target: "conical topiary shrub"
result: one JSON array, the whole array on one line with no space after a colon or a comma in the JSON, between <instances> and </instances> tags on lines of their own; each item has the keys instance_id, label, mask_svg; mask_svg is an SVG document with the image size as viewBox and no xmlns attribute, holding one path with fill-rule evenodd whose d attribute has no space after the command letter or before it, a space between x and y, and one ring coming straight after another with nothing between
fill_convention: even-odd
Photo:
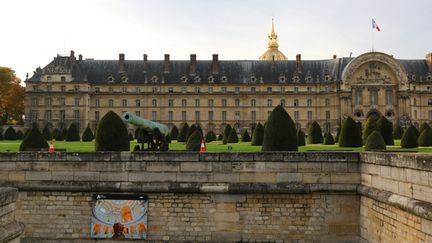
<instances>
[{"instance_id":1,"label":"conical topiary shrub","mask_svg":"<svg viewBox=\"0 0 432 243\"><path fill-rule=\"evenodd\" d=\"M322 130L319 124L315 121L310 125L310 126L307 139L307 143L310 144L322 144L323 142Z\"/></svg>"},{"instance_id":2,"label":"conical topiary shrub","mask_svg":"<svg viewBox=\"0 0 432 243\"><path fill-rule=\"evenodd\" d=\"M195 130L189 137L187 141L186 148L187 151L200 151L202 137L202 133L199 130Z\"/></svg>"},{"instance_id":3,"label":"conical topiary shrub","mask_svg":"<svg viewBox=\"0 0 432 243\"><path fill-rule=\"evenodd\" d=\"M67 134L66 138L64 139L67 141L80 141L80 136L78 127L76 123L72 123L69 128Z\"/></svg>"},{"instance_id":4,"label":"conical topiary shrub","mask_svg":"<svg viewBox=\"0 0 432 243\"><path fill-rule=\"evenodd\" d=\"M191 134L197 130L198 130L196 125L194 124L192 124L189 128L187 133L186 140L188 139Z\"/></svg>"},{"instance_id":5,"label":"conical topiary shrub","mask_svg":"<svg viewBox=\"0 0 432 243\"><path fill-rule=\"evenodd\" d=\"M217 138L218 141L222 141L223 139L223 135L221 134L219 134Z\"/></svg>"},{"instance_id":6,"label":"conical topiary shrub","mask_svg":"<svg viewBox=\"0 0 432 243\"><path fill-rule=\"evenodd\" d=\"M379 120L377 121L376 126L377 124L377 129L381 134L387 146L388 145L394 145L393 134L393 125L385 116L381 116Z\"/></svg>"},{"instance_id":7,"label":"conical topiary shrub","mask_svg":"<svg viewBox=\"0 0 432 243\"><path fill-rule=\"evenodd\" d=\"M90 127L88 126L90 125L88 125L83 133L82 137L82 141L88 142L93 140L94 139L94 135Z\"/></svg>"},{"instance_id":8,"label":"conical topiary shrub","mask_svg":"<svg viewBox=\"0 0 432 243\"><path fill-rule=\"evenodd\" d=\"M52 132L52 138L56 140L58 140L56 138L60 132L58 128L54 128Z\"/></svg>"},{"instance_id":9,"label":"conical topiary shrub","mask_svg":"<svg viewBox=\"0 0 432 243\"><path fill-rule=\"evenodd\" d=\"M428 126L424 128L420 135L418 139L418 145L423 147L427 147L432 146L432 128L429 126Z\"/></svg>"},{"instance_id":10,"label":"conical topiary shrub","mask_svg":"<svg viewBox=\"0 0 432 243\"><path fill-rule=\"evenodd\" d=\"M425 122L421 124L423 125L420 126L419 133L421 134L425 128L426 129L428 127L430 127L428 123Z\"/></svg>"},{"instance_id":11,"label":"conical topiary shrub","mask_svg":"<svg viewBox=\"0 0 432 243\"><path fill-rule=\"evenodd\" d=\"M304 146L306 145L305 136L304 132L300 129L298 129L297 134L297 145L300 146Z\"/></svg>"},{"instance_id":12,"label":"conical topiary shrub","mask_svg":"<svg viewBox=\"0 0 432 243\"><path fill-rule=\"evenodd\" d=\"M18 130L16 134L16 138L19 140L22 140L24 137L24 135L22 131L20 130Z\"/></svg>"},{"instance_id":13,"label":"conical topiary shrub","mask_svg":"<svg viewBox=\"0 0 432 243\"><path fill-rule=\"evenodd\" d=\"M242 135L242 142L250 142L251 140L251 138L247 130L244 130L243 134Z\"/></svg>"},{"instance_id":14,"label":"conical topiary shrub","mask_svg":"<svg viewBox=\"0 0 432 243\"><path fill-rule=\"evenodd\" d=\"M65 139L63 135L63 131L59 129L57 129L57 132L56 130L55 128L56 134L54 138L56 141L64 141L64 139Z\"/></svg>"},{"instance_id":15,"label":"conical topiary shrub","mask_svg":"<svg viewBox=\"0 0 432 243\"><path fill-rule=\"evenodd\" d=\"M189 126L187 122L185 122L182 126L178 135L177 141L180 142L186 142L187 140L187 135L189 128Z\"/></svg>"},{"instance_id":16,"label":"conical topiary shrub","mask_svg":"<svg viewBox=\"0 0 432 243\"><path fill-rule=\"evenodd\" d=\"M360 131L356 122L350 117L346 118L342 126L341 131L339 138L339 147L361 147L362 145L362 141Z\"/></svg>"},{"instance_id":17,"label":"conical topiary shrub","mask_svg":"<svg viewBox=\"0 0 432 243\"><path fill-rule=\"evenodd\" d=\"M374 117L369 117L364 125L364 126L362 134L362 140L365 145L365 143L367 138L373 131L377 130L376 119L375 121Z\"/></svg>"},{"instance_id":18,"label":"conical topiary shrub","mask_svg":"<svg viewBox=\"0 0 432 243\"><path fill-rule=\"evenodd\" d=\"M40 149L48 149L49 147L48 143L47 142L43 137L39 130L36 126L33 126L29 131L27 135L22 142L20 146L20 151L30 151Z\"/></svg>"},{"instance_id":19,"label":"conical topiary shrub","mask_svg":"<svg viewBox=\"0 0 432 243\"><path fill-rule=\"evenodd\" d=\"M214 132L210 130L211 131L208 131L205 137L205 142L208 143L216 140L216 136Z\"/></svg>"},{"instance_id":20,"label":"conical topiary shrub","mask_svg":"<svg viewBox=\"0 0 432 243\"><path fill-rule=\"evenodd\" d=\"M0 141L3 140L3 132L0 128Z\"/></svg>"},{"instance_id":21,"label":"conical topiary shrub","mask_svg":"<svg viewBox=\"0 0 432 243\"><path fill-rule=\"evenodd\" d=\"M228 143L238 143L239 139L238 141L238 136L236 131L235 129L231 129L227 142Z\"/></svg>"},{"instance_id":22,"label":"conical topiary shrub","mask_svg":"<svg viewBox=\"0 0 432 243\"><path fill-rule=\"evenodd\" d=\"M393 138L396 139L401 139L404 132L402 127L401 127L399 123L398 123L393 131Z\"/></svg>"},{"instance_id":23,"label":"conical topiary shrub","mask_svg":"<svg viewBox=\"0 0 432 243\"><path fill-rule=\"evenodd\" d=\"M251 144L255 146L262 145L264 136L264 128L262 124L260 123L258 123L254 130L252 138L252 142Z\"/></svg>"},{"instance_id":24,"label":"conical topiary shrub","mask_svg":"<svg viewBox=\"0 0 432 243\"><path fill-rule=\"evenodd\" d=\"M415 133L417 137L417 139L420 135L420 133L416 126L412 125Z\"/></svg>"},{"instance_id":25,"label":"conical topiary shrub","mask_svg":"<svg viewBox=\"0 0 432 243\"><path fill-rule=\"evenodd\" d=\"M339 140L341 130L341 126L340 124L337 128L337 131L335 139L334 137L335 142L338 142Z\"/></svg>"},{"instance_id":26,"label":"conical topiary shrub","mask_svg":"<svg viewBox=\"0 0 432 243\"><path fill-rule=\"evenodd\" d=\"M171 129L170 134L171 140L177 140L179 132L177 127L174 125Z\"/></svg>"},{"instance_id":27,"label":"conical topiary shrub","mask_svg":"<svg viewBox=\"0 0 432 243\"><path fill-rule=\"evenodd\" d=\"M417 132L418 132L416 128L412 125L404 132L404 133L401 139L401 147L404 148L414 148L418 147L418 144L417 139L418 141Z\"/></svg>"},{"instance_id":28,"label":"conical topiary shrub","mask_svg":"<svg viewBox=\"0 0 432 243\"><path fill-rule=\"evenodd\" d=\"M46 124L42 131L42 134L44 138L48 141L48 140L52 140L53 138L51 131L48 124Z\"/></svg>"},{"instance_id":29,"label":"conical topiary shrub","mask_svg":"<svg viewBox=\"0 0 432 243\"><path fill-rule=\"evenodd\" d=\"M323 143L325 145L334 145L335 143L334 139L331 133L329 132L328 131L325 135Z\"/></svg>"},{"instance_id":30,"label":"conical topiary shrub","mask_svg":"<svg viewBox=\"0 0 432 243\"><path fill-rule=\"evenodd\" d=\"M109 111L99 122L96 130L95 141L95 151L130 151L130 143L126 126L118 115L112 111Z\"/></svg>"},{"instance_id":31,"label":"conical topiary shrub","mask_svg":"<svg viewBox=\"0 0 432 243\"><path fill-rule=\"evenodd\" d=\"M63 140L65 140L67 136L68 131L66 127L64 127L61 132L61 136L63 137Z\"/></svg>"},{"instance_id":32,"label":"conical topiary shrub","mask_svg":"<svg viewBox=\"0 0 432 243\"><path fill-rule=\"evenodd\" d=\"M385 150L386 148L386 144L384 140L384 139L379 131L376 130L372 132L368 137L365 144L365 149L366 151L381 150Z\"/></svg>"},{"instance_id":33,"label":"conical topiary shrub","mask_svg":"<svg viewBox=\"0 0 432 243\"><path fill-rule=\"evenodd\" d=\"M264 131L264 136L262 150L265 151L298 151L297 140L297 131L294 122L282 106L278 105L271 113L267 121Z\"/></svg>"},{"instance_id":34,"label":"conical topiary shrub","mask_svg":"<svg viewBox=\"0 0 432 243\"><path fill-rule=\"evenodd\" d=\"M9 126L4 133L4 137L3 135L4 140L14 140L18 139L16 137L16 132L14 128L10 126Z\"/></svg>"},{"instance_id":35,"label":"conical topiary shrub","mask_svg":"<svg viewBox=\"0 0 432 243\"><path fill-rule=\"evenodd\" d=\"M361 139L363 135L362 136L363 132L363 127L361 122L359 121L357 121L356 124L358 130L360 134ZM363 145L363 142L362 143Z\"/></svg>"},{"instance_id":36,"label":"conical topiary shrub","mask_svg":"<svg viewBox=\"0 0 432 243\"><path fill-rule=\"evenodd\" d=\"M223 144L227 144L229 136L231 132L232 128L228 123L225 127L223 135Z\"/></svg>"}]
</instances>

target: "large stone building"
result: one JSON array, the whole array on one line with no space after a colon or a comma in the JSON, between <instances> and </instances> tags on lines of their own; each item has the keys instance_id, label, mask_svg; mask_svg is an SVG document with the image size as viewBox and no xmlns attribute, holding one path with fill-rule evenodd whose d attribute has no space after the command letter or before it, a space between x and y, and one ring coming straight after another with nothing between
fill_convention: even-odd
<instances>
[{"instance_id":1,"label":"large stone building","mask_svg":"<svg viewBox=\"0 0 432 243\"><path fill-rule=\"evenodd\" d=\"M279 104L283 105L299 127L305 128L309 122L316 120L326 129L334 130L338 125L342 117L350 116L361 121L372 115L384 115L394 123L400 122L403 126L411 122L415 124L432 120L432 54L427 54L426 59L410 60L401 60L385 53L375 52L365 53L355 58L339 58L335 56L327 60L302 60L299 53L294 60L287 60L286 56L278 50L277 36L272 27L267 51L257 60L220 60L218 55L214 54L211 60L197 60L197 55L191 54L189 60L171 60L167 53L163 60L149 60L145 53L142 60L126 60L125 55L120 53L118 60L103 60L83 59L82 55L76 57L73 51L67 56L56 56L45 68L37 68L32 77L26 80L26 103L25 120L27 126L34 121L43 127L48 122L55 127L68 126L73 122L79 123L82 130L87 124L94 128L99 120L111 109L120 115L126 111L131 111L142 117L170 125L179 125L183 122L198 123L206 130L213 129L217 132L226 124L230 124L239 129L252 128L257 122L264 122L274 107Z\"/></svg>"}]
</instances>

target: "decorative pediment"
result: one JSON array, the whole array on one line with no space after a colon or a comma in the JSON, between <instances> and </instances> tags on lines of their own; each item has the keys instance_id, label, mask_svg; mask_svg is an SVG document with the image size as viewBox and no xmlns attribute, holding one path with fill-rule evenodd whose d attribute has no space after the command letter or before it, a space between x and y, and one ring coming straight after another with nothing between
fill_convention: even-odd
<instances>
[{"instance_id":1,"label":"decorative pediment","mask_svg":"<svg viewBox=\"0 0 432 243\"><path fill-rule=\"evenodd\" d=\"M225 83L229 80L228 79L224 74L221 78L221 82L224 83Z\"/></svg>"},{"instance_id":2,"label":"decorative pediment","mask_svg":"<svg viewBox=\"0 0 432 243\"><path fill-rule=\"evenodd\" d=\"M213 75L210 75L207 79L208 82L210 83L214 83L214 79Z\"/></svg>"},{"instance_id":3,"label":"decorative pediment","mask_svg":"<svg viewBox=\"0 0 432 243\"><path fill-rule=\"evenodd\" d=\"M180 79L180 82L183 83L187 83L188 79L187 76L183 75Z\"/></svg>"},{"instance_id":4,"label":"decorative pediment","mask_svg":"<svg viewBox=\"0 0 432 243\"><path fill-rule=\"evenodd\" d=\"M115 79L113 75L111 73L107 78L107 82L110 83L114 83Z\"/></svg>"},{"instance_id":5,"label":"decorative pediment","mask_svg":"<svg viewBox=\"0 0 432 243\"><path fill-rule=\"evenodd\" d=\"M279 83L286 83L287 79L287 77L283 74L281 74L278 78Z\"/></svg>"},{"instance_id":6,"label":"decorative pediment","mask_svg":"<svg viewBox=\"0 0 432 243\"><path fill-rule=\"evenodd\" d=\"M200 83L201 81L201 77L199 76L195 76L194 79L194 83Z\"/></svg>"}]
</instances>

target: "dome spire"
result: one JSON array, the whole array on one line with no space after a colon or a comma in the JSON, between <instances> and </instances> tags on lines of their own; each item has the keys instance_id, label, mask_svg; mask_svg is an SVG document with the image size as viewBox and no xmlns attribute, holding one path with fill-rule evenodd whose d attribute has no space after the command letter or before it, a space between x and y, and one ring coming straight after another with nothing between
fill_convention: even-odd
<instances>
[{"instance_id":1,"label":"dome spire","mask_svg":"<svg viewBox=\"0 0 432 243\"><path fill-rule=\"evenodd\" d=\"M275 31L274 26L274 20L272 17L272 29L270 34L268 34L268 40L269 38L268 46L267 44L268 50L258 59L263 60L287 60L286 56L281 52L278 49L279 46L277 40L278 37Z\"/></svg>"}]
</instances>

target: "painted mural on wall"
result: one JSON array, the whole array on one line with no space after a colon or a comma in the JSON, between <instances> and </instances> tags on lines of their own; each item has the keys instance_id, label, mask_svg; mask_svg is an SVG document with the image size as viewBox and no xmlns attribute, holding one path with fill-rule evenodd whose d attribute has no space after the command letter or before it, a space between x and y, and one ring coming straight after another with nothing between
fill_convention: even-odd
<instances>
[{"instance_id":1,"label":"painted mural on wall","mask_svg":"<svg viewBox=\"0 0 432 243\"><path fill-rule=\"evenodd\" d=\"M91 238L138 239L147 239L147 226L148 204L148 197L144 195L106 194L95 194L93 197L94 204L92 213L91 228Z\"/></svg>"}]
</instances>

